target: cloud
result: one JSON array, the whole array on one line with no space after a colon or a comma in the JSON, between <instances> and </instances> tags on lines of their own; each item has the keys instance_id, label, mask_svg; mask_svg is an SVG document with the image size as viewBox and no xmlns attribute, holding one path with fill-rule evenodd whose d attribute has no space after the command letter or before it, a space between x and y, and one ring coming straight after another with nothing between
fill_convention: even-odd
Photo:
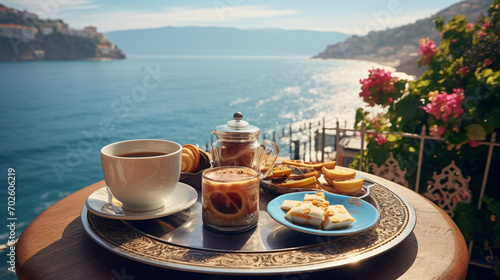
<instances>
[{"instance_id":1,"label":"cloud","mask_svg":"<svg viewBox=\"0 0 500 280\"><path fill-rule=\"evenodd\" d=\"M278 10L268 9L262 6L252 6L248 5L246 6L224 6L220 7L214 6L214 8L219 17L220 21L221 20L229 19L227 20L247 19L266 18L277 17L294 14L298 14L298 11L290 10Z\"/></svg>"},{"instance_id":2,"label":"cloud","mask_svg":"<svg viewBox=\"0 0 500 280\"><path fill-rule=\"evenodd\" d=\"M437 12L437 9L412 9L407 5L403 5L396 13L382 7L378 9L362 9L356 17L339 14L332 10L332 14L313 13L303 10L271 7L264 5L232 5L231 3L242 1L221 1L217 0L206 2L206 7L174 6L156 6L152 7L138 4L127 5L125 1L124 6L107 4L98 0L3 0L5 5L34 12L43 18L62 19L70 24L74 28L82 28L88 25L97 26L102 33L117 30L153 28L168 26L211 26L245 28L276 28L300 30L335 31L353 34L364 35L371 31L382 30L413 22Z\"/></svg>"},{"instance_id":3,"label":"cloud","mask_svg":"<svg viewBox=\"0 0 500 280\"><path fill-rule=\"evenodd\" d=\"M73 13L67 13L67 17L62 17L65 21L67 20L72 26L81 27L88 25L98 26L101 31L107 31L150 28L169 26L206 25L218 25L229 22L233 23L241 20L279 17L298 13L298 11L288 10L280 10L270 9L264 6L253 6L249 5L241 6L215 6L212 8L193 9L188 7L171 7L158 11L152 12L125 10L112 12ZM64 15L64 12L60 14Z\"/></svg>"},{"instance_id":4,"label":"cloud","mask_svg":"<svg viewBox=\"0 0 500 280\"><path fill-rule=\"evenodd\" d=\"M3 2L6 6L24 10L24 9L37 14L43 18L57 18L64 14L68 12L80 11L85 10L92 10L97 9L103 6L98 4L91 0L4 0Z\"/></svg>"}]
</instances>

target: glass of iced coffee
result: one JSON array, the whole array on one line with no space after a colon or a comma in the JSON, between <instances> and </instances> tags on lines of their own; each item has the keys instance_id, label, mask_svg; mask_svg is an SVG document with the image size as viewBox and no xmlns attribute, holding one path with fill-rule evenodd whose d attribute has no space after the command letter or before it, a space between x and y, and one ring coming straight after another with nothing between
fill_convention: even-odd
<instances>
[{"instance_id":1,"label":"glass of iced coffee","mask_svg":"<svg viewBox=\"0 0 500 280\"><path fill-rule=\"evenodd\" d=\"M202 213L203 223L207 228L221 232L236 232L248 230L256 226L259 218L259 190L260 184L259 173L252 168L244 167L228 167L211 168L202 173Z\"/></svg>"}]
</instances>

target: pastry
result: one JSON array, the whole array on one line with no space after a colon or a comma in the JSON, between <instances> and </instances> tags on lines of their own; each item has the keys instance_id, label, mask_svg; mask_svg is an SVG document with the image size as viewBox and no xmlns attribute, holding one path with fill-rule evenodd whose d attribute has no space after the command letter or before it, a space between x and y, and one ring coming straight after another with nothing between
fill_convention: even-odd
<instances>
[{"instance_id":1,"label":"pastry","mask_svg":"<svg viewBox=\"0 0 500 280\"><path fill-rule=\"evenodd\" d=\"M182 148L182 157L181 172L192 172L192 171L194 168L194 156L192 152L188 149L184 148Z\"/></svg>"},{"instance_id":2,"label":"pastry","mask_svg":"<svg viewBox=\"0 0 500 280\"><path fill-rule=\"evenodd\" d=\"M210 157L207 153L191 144L185 144L182 149L182 159L181 172L194 173L205 169L211 167Z\"/></svg>"},{"instance_id":3,"label":"pastry","mask_svg":"<svg viewBox=\"0 0 500 280\"><path fill-rule=\"evenodd\" d=\"M192 172L197 171L200 160L200 156L198 148L197 149L194 145L188 144L187 144L183 146L183 152L184 150L185 149L190 150L193 156L193 164L192 171L189 172Z\"/></svg>"}]
</instances>

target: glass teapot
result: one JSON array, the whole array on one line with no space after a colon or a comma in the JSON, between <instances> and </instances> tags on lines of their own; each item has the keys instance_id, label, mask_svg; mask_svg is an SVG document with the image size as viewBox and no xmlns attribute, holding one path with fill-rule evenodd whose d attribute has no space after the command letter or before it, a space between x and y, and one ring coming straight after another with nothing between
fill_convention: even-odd
<instances>
[{"instance_id":1,"label":"glass teapot","mask_svg":"<svg viewBox=\"0 0 500 280\"><path fill-rule=\"evenodd\" d=\"M279 150L277 146L272 141L266 140L259 142L259 136L261 132L259 128L250 124L242 119L244 117L239 111L233 115L234 120L230 120L226 124L218 126L211 132L217 136L217 141L212 144L211 152L215 166L244 166L252 168L260 173L262 178L267 176L270 172L278 156Z\"/></svg>"}]
</instances>

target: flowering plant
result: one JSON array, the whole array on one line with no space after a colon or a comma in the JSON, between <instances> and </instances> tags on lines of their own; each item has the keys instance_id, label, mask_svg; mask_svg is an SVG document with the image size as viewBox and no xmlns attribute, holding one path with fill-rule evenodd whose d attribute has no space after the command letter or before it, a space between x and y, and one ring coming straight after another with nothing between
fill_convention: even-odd
<instances>
[{"instance_id":1,"label":"flowering plant","mask_svg":"<svg viewBox=\"0 0 500 280\"><path fill-rule=\"evenodd\" d=\"M433 58L438 51L438 49L433 41L431 41L428 36L427 38L423 38L419 40L420 46L419 53L421 56L418 62L420 65L427 66Z\"/></svg>"},{"instance_id":2,"label":"flowering plant","mask_svg":"<svg viewBox=\"0 0 500 280\"><path fill-rule=\"evenodd\" d=\"M475 148L494 131L500 131L500 5L498 0L489 8L490 18L481 17L476 24L467 21L464 15L457 16L445 24L442 19L436 19L436 27L441 32L442 40L439 47L429 38L419 39L420 46L418 64L429 68L415 81L402 80L392 76L391 72L381 69L370 69L368 77L360 80L361 88L360 97L371 107L379 105L387 111L380 119L386 119L388 128L395 132L420 133L422 126L426 125L428 134L438 138L442 137L450 149L459 149L466 143ZM366 127L376 129L373 123L366 119L369 113L360 108L356 120L357 125L364 123ZM382 144L383 141L375 141Z\"/></svg>"},{"instance_id":3,"label":"flowering plant","mask_svg":"<svg viewBox=\"0 0 500 280\"><path fill-rule=\"evenodd\" d=\"M369 74L368 78L360 80L362 92L358 95L363 98L363 101L368 103L368 106L382 105L383 108L391 104L398 97L400 97L401 93L402 85L404 88L404 82L398 82L398 77L392 77L390 71L386 71L383 69L379 69L375 69L369 70Z\"/></svg>"},{"instance_id":4,"label":"flowering plant","mask_svg":"<svg viewBox=\"0 0 500 280\"><path fill-rule=\"evenodd\" d=\"M500 190L497 186L500 179L500 173L494 171L489 173L485 195L486 209L478 210L477 206L483 178L485 163L489 148L479 145L495 132L500 136L500 0L495 0L489 11L489 17L481 17L476 23L468 22L465 16L460 15L445 23L443 19L436 18L436 27L441 34L441 41L438 48L428 37L419 40L420 46L418 64L428 69L415 81L402 80L395 77L389 71L378 69L369 70L368 78L360 80L361 86L360 95L369 107L381 107L376 114L360 107L356 113L356 128L363 126L370 131L367 136L367 147L364 152L362 165L364 170L369 170L368 162L380 166L386 161L390 150L402 169L407 169L406 178L411 186L415 186L419 152L425 157L421 168L419 191L428 189L426 178L430 179L435 171L448 165L452 159L461 169L464 177L470 176L469 188L472 194L472 204L459 203L455 211L455 220L467 239L473 239L483 244L485 251L500 250L499 223L495 221L500 213ZM433 136L436 140L419 141L414 139L379 133L382 131L418 134L424 133ZM492 157L491 170L500 167L500 154L496 151ZM350 166L358 168L359 157ZM496 276L500 277L500 266L497 266Z\"/></svg>"}]
</instances>

